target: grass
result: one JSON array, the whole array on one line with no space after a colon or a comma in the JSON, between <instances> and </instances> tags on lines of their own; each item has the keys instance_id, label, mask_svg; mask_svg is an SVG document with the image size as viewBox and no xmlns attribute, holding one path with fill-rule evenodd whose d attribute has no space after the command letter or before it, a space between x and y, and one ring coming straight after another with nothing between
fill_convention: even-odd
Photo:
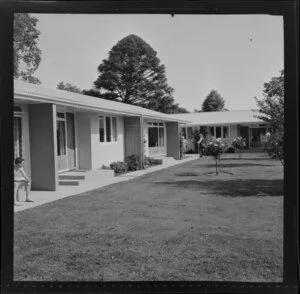
<instances>
[{"instance_id":1,"label":"grass","mask_svg":"<svg viewBox=\"0 0 300 294\"><path fill-rule=\"evenodd\" d=\"M234 174L221 173L217 177L214 173L214 160L207 157L149 174L124 183L120 183L23 211L15 214L14 281L133 281L182 280L276 282L282 282L283 262L283 168L279 161L270 159L263 155L244 155L245 159L237 160L236 155L226 154L221 162L223 169Z\"/></svg>"}]
</instances>

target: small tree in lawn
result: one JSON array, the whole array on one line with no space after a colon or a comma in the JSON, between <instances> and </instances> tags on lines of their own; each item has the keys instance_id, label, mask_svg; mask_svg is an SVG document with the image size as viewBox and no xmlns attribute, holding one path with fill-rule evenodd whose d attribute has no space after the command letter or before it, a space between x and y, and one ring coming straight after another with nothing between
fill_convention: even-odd
<instances>
[{"instance_id":1,"label":"small tree in lawn","mask_svg":"<svg viewBox=\"0 0 300 294\"><path fill-rule=\"evenodd\" d=\"M242 152L246 145L246 141L244 137L239 136L235 138L234 139L232 143L232 146L236 149L238 150L239 155L239 159L243 158L242 157Z\"/></svg>"},{"instance_id":2,"label":"small tree in lawn","mask_svg":"<svg viewBox=\"0 0 300 294\"><path fill-rule=\"evenodd\" d=\"M207 148L207 154L212 156L215 158L216 170L216 174L217 176L220 171L221 173L221 154L223 154L227 148L227 144L226 140L219 138L215 139L217 138L211 137L213 138L208 139Z\"/></svg>"}]
</instances>

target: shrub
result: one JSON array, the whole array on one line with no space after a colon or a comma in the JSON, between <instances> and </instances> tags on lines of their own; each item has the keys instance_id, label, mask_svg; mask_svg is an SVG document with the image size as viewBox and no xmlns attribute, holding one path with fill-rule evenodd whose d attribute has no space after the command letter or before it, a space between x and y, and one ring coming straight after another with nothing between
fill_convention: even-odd
<instances>
[{"instance_id":1,"label":"shrub","mask_svg":"<svg viewBox=\"0 0 300 294\"><path fill-rule=\"evenodd\" d=\"M225 153L235 153L235 149L232 147L230 147L226 149Z\"/></svg>"},{"instance_id":2,"label":"shrub","mask_svg":"<svg viewBox=\"0 0 300 294\"><path fill-rule=\"evenodd\" d=\"M246 139L240 136L239 136L235 138L234 139L232 143L232 146L239 151L239 159L243 158L242 157L242 151L246 146Z\"/></svg>"},{"instance_id":3,"label":"shrub","mask_svg":"<svg viewBox=\"0 0 300 294\"><path fill-rule=\"evenodd\" d=\"M123 173L127 171L128 167L127 168L127 164L128 163L119 161L117 162L113 162L110 164L110 168L114 170L115 173Z\"/></svg>"},{"instance_id":4,"label":"shrub","mask_svg":"<svg viewBox=\"0 0 300 294\"><path fill-rule=\"evenodd\" d=\"M216 168L216 173L217 175L220 170L221 172L221 154L224 153L227 148L227 140L220 138L214 139L216 138L212 138L208 141L206 149L207 155L213 156L215 158ZM218 164L219 166L219 171L218 168Z\"/></svg>"},{"instance_id":5,"label":"shrub","mask_svg":"<svg viewBox=\"0 0 300 294\"><path fill-rule=\"evenodd\" d=\"M133 171L141 169L141 165L140 156L135 155L131 155L126 158L126 160L127 166L129 171Z\"/></svg>"}]
</instances>

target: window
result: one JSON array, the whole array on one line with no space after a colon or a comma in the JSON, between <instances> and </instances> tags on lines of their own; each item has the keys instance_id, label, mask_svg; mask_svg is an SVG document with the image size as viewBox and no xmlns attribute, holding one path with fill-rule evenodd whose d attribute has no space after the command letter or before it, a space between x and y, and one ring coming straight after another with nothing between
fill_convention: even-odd
<instances>
[{"instance_id":1,"label":"window","mask_svg":"<svg viewBox=\"0 0 300 294\"><path fill-rule=\"evenodd\" d=\"M104 142L104 117L100 116L99 119L99 136L100 142Z\"/></svg>"},{"instance_id":2,"label":"window","mask_svg":"<svg viewBox=\"0 0 300 294\"><path fill-rule=\"evenodd\" d=\"M158 128L154 127L149 127L148 130L148 146L151 147L157 147L158 145Z\"/></svg>"},{"instance_id":3,"label":"window","mask_svg":"<svg viewBox=\"0 0 300 294\"><path fill-rule=\"evenodd\" d=\"M112 141L116 142L117 140L117 124L116 117L112 117Z\"/></svg>"},{"instance_id":4,"label":"window","mask_svg":"<svg viewBox=\"0 0 300 294\"><path fill-rule=\"evenodd\" d=\"M21 119L23 119L19 116L15 116L14 119L14 158L21 157L22 157L22 123Z\"/></svg>"},{"instance_id":5,"label":"window","mask_svg":"<svg viewBox=\"0 0 300 294\"><path fill-rule=\"evenodd\" d=\"M107 142L111 142L111 117L106 117L106 140Z\"/></svg>"},{"instance_id":6,"label":"window","mask_svg":"<svg viewBox=\"0 0 300 294\"><path fill-rule=\"evenodd\" d=\"M189 139L193 138L193 128L192 127L188 127L187 130L187 138L185 139Z\"/></svg>"},{"instance_id":7,"label":"window","mask_svg":"<svg viewBox=\"0 0 300 294\"><path fill-rule=\"evenodd\" d=\"M216 129L216 138L221 138L221 126L217 126Z\"/></svg>"},{"instance_id":8,"label":"window","mask_svg":"<svg viewBox=\"0 0 300 294\"><path fill-rule=\"evenodd\" d=\"M159 129L159 137L158 146L163 147L164 145L164 129L165 128L161 127Z\"/></svg>"},{"instance_id":9,"label":"window","mask_svg":"<svg viewBox=\"0 0 300 294\"><path fill-rule=\"evenodd\" d=\"M117 121L116 117L103 116L99 116L99 141L102 142L116 142L117 140Z\"/></svg>"},{"instance_id":10,"label":"window","mask_svg":"<svg viewBox=\"0 0 300 294\"><path fill-rule=\"evenodd\" d=\"M165 128L164 123L152 123L152 125L149 125L148 123L148 147L164 147L165 145Z\"/></svg>"},{"instance_id":11,"label":"window","mask_svg":"<svg viewBox=\"0 0 300 294\"><path fill-rule=\"evenodd\" d=\"M228 126L223 126L223 138L228 138L229 136L228 130Z\"/></svg>"},{"instance_id":12,"label":"window","mask_svg":"<svg viewBox=\"0 0 300 294\"><path fill-rule=\"evenodd\" d=\"M65 125L65 121L63 120L58 120L57 123L57 156L66 155L66 142Z\"/></svg>"},{"instance_id":13,"label":"window","mask_svg":"<svg viewBox=\"0 0 300 294\"><path fill-rule=\"evenodd\" d=\"M210 136L214 136L215 135L214 128L215 127L209 127L209 134Z\"/></svg>"}]
</instances>

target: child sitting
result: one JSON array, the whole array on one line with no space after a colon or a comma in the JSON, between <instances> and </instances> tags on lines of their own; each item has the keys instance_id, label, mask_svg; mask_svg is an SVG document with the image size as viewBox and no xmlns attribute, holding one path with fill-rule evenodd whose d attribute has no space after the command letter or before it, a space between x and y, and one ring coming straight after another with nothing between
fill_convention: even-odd
<instances>
[{"instance_id":1,"label":"child sitting","mask_svg":"<svg viewBox=\"0 0 300 294\"><path fill-rule=\"evenodd\" d=\"M29 199L30 181L29 177L26 174L24 170L24 164L25 160L23 158L19 157L15 159L14 174L14 202L16 206L16 201L19 201L19 189L23 187L25 188L26 196L26 202L33 202L33 201Z\"/></svg>"}]
</instances>

